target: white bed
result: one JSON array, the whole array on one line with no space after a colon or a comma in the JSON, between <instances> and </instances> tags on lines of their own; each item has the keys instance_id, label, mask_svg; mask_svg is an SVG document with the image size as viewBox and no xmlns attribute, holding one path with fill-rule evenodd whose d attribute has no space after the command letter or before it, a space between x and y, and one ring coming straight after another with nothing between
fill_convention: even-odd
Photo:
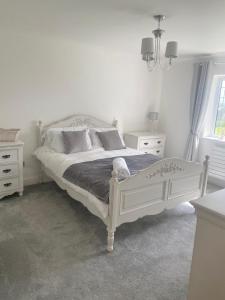
<instances>
[{"instance_id":1,"label":"white bed","mask_svg":"<svg viewBox=\"0 0 225 300\"><path fill-rule=\"evenodd\" d=\"M82 162L111 157L125 156L134 155L140 155L141 153L134 149L129 148L120 150L106 151L102 148L95 149L90 151L67 154L57 153L45 146L41 146L35 151L35 155L42 164L47 172L47 174L51 173L50 178L54 174L54 179L61 187L62 183L66 184L70 184L67 180L62 177L66 169L71 165L75 163L80 163ZM90 193L85 190L74 184L70 183L71 187L76 192L80 194L88 199L88 201L82 202L85 206L95 214L96 214L102 219L106 220L108 216L108 205L98 199ZM92 211L95 210L95 212Z\"/></svg>"},{"instance_id":2,"label":"white bed","mask_svg":"<svg viewBox=\"0 0 225 300\"><path fill-rule=\"evenodd\" d=\"M38 125L40 140L40 147L35 151L35 155L41 163L43 171L74 199L79 201L85 205L92 213L100 218L106 224L108 233L108 251L113 251L114 233L117 227L123 223L134 221L146 215L151 215L159 213L166 209L173 208L179 203L194 200L202 196L205 192L207 181L208 161L209 157L207 157L203 165L174 158L169 158L161 160L138 172L139 173L120 182L113 173L110 183L109 204L104 203L87 191L71 183L63 178L64 171L72 164L104 158L142 154L138 151L130 148L105 152L103 148L71 154L67 154L57 153L43 145L47 130L56 127L76 127L85 126L89 128L108 128L117 127L116 120L112 125L96 119L94 117L82 115L74 115L69 117L44 126L39 120Z\"/></svg>"}]
</instances>

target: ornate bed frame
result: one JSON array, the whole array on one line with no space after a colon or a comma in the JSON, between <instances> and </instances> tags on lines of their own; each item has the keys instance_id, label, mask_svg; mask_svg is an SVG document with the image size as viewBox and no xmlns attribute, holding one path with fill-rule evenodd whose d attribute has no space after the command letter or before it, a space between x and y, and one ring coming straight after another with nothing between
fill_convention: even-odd
<instances>
[{"instance_id":1,"label":"ornate bed frame","mask_svg":"<svg viewBox=\"0 0 225 300\"><path fill-rule=\"evenodd\" d=\"M108 217L103 217L94 206L92 202L89 206L88 199L74 190L72 184L56 176L49 170L42 166L45 172L49 176L63 189L73 198L81 202L94 214L101 218L107 227L108 235L108 243L107 247L108 251L112 251L114 242L114 234L118 226L127 222L132 222L144 216L157 214L166 209L172 208L180 203L197 199L205 194L207 182L209 155L206 158L203 164L191 162L175 158L169 158L163 159L151 165L137 174L120 182L112 171L112 177L110 181L110 190L108 212ZM60 127L75 127L79 126L112 128L112 126L118 128L118 123L115 119L112 125L99 120L91 116L83 115L73 115L64 119L43 126L41 121L38 122L39 137L39 145L43 144L46 132L49 128Z\"/></svg>"}]
</instances>

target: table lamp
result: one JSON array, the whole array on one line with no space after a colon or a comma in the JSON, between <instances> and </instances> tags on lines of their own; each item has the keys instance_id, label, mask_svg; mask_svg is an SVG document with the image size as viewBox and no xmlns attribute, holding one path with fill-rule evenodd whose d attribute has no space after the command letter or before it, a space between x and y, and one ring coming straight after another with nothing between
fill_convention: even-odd
<instances>
[{"instance_id":1,"label":"table lamp","mask_svg":"<svg viewBox=\"0 0 225 300\"><path fill-rule=\"evenodd\" d=\"M152 134L156 133L157 129L158 121L159 117L159 113L157 112L149 112L147 116L147 117L150 122L150 131Z\"/></svg>"}]
</instances>

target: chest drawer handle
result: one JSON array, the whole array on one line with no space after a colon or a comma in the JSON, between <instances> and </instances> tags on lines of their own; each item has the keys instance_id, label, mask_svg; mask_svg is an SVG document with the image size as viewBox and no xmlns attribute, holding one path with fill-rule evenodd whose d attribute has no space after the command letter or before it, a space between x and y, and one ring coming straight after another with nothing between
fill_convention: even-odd
<instances>
[{"instance_id":1,"label":"chest drawer handle","mask_svg":"<svg viewBox=\"0 0 225 300\"><path fill-rule=\"evenodd\" d=\"M8 153L7 155L3 155L2 157L3 159L7 159L11 157L10 156Z\"/></svg>"},{"instance_id":2,"label":"chest drawer handle","mask_svg":"<svg viewBox=\"0 0 225 300\"><path fill-rule=\"evenodd\" d=\"M4 186L7 187L11 186L13 184L11 183L5 183Z\"/></svg>"},{"instance_id":3,"label":"chest drawer handle","mask_svg":"<svg viewBox=\"0 0 225 300\"><path fill-rule=\"evenodd\" d=\"M160 153L160 150L155 151L158 153Z\"/></svg>"},{"instance_id":4,"label":"chest drawer handle","mask_svg":"<svg viewBox=\"0 0 225 300\"><path fill-rule=\"evenodd\" d=\"M7 174L8 173L12 172L11 171L11 169L4 169L2 172Z\"/></svg>"},{"instance_id":5,"label":"chest drawer handle","mask_svg":"<svg viewBox=\"0 0 225 300\"><path fill-rule=\"evenodd\" d=\"M162 141L157 141L158 144L162 143L160 142Z\"/></svg>"},{"instance_id":6,"label":"chest drawer handle","mask_svg":"<svg viewBox=\"0 0 225 300\"><path fill-rule=\"evenodd\" d=\"M144 145L148 145L150 143L146 142L145 141Z\"/></svg>"}]
</instances>

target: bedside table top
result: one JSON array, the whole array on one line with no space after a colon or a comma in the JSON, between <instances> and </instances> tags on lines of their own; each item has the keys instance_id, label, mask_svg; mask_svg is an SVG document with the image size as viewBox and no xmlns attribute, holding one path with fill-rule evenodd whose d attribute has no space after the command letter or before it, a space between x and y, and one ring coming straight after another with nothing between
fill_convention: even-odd
<instances>
[{"instance_id":1,"label":"bedside table top","mask_svg":"<svg viewBox=\"0 0 225 300\"><path fill-rule=\"evenodd\" d=\"M13 142L0 142L0 147L10 147L21 146L25 144L21 141L17 141Z\"/></svg>"},{"instance_id":2,"label":"bedside table top","mask_svg":"<svg viewBox=\"0 0 225 300\"><path fill-rule=\"evenodd\" d=\"M205 195L204 197L194 201L193 202L194 207L196 207L203 210L207 212L218 216L224 219L225 219L225 204L224 200L225 194L225 189L223 189L216 192L209 194Z\"/></svg>"},{"instance_id":3,"label":"bedside table top","mask_svg":"<svg viewBox=\"0 0 225 300\"><path fill-rule=\"evenodd\" d=\"M132 135L137 137L141 137L144 138L144 137L148 138L163 137L166 135L162 133L152 133L149 131L137 131L133 132L129 132L125 134Z\"/></svg>"}]
</instances>

